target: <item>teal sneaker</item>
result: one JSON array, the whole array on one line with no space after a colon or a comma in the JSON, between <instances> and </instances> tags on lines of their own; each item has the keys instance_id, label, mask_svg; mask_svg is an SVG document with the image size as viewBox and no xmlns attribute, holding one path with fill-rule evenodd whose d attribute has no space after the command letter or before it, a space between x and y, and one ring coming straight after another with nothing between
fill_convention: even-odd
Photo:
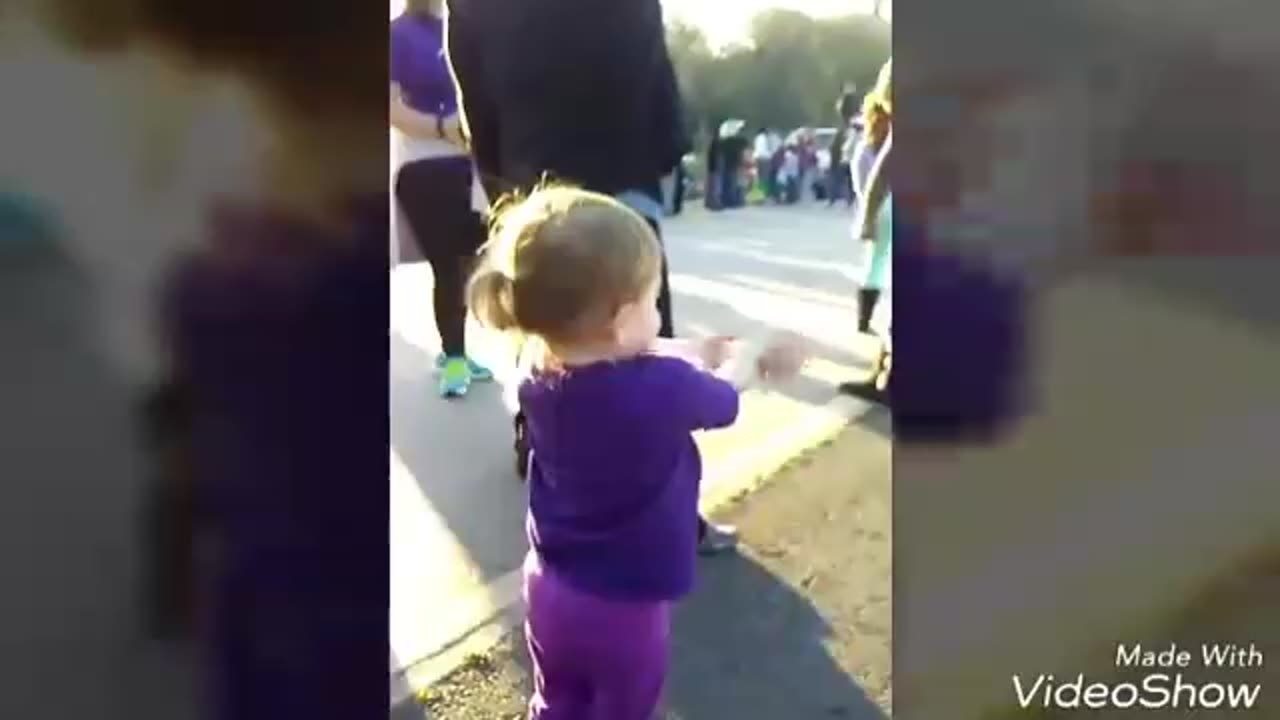
<instances>
[{"instance_id":1,"label":"teal sneaker","mask_svg":"<svg viewBox=\"0 0 1280 720\"><path fill-rule=\"evenodd\" d=\"M456 398L464 396L467 392L472 380L472 376L465 358L448 358L441 367L438 388L441 398Z\"/></svg>"},{"instance_id":2,"label":"teal sneaker","mask_svg":"<svg viewBox=\"0 0 1280 720\"><path fill-rule=\"evenodd\" d=\"M469 358L465 358L472 381L477 382L489 382L494 380L494 375L492 371L486 367ZM435 362L437 371L442 371L445 367L450 358L441 352L436 358Z\"/></svg>"}]
</instances>

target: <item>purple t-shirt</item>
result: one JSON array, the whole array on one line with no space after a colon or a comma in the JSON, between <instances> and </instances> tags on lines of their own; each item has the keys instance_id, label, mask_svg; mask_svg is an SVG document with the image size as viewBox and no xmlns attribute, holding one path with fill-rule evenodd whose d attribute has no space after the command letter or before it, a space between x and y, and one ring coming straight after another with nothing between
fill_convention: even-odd
<instances>
[{"instance_id":1,"label":"purple t-shirt","mask_svg":"<svg viewBox=\"0 0 1280 720\"><path fill-rule=\"evenodd\" d=\"M410 13L405 13L390 22L390 81L400 86L406 103L416 111L448 115L457 112L457 99L444 48L442 20L432 16Z\"/></svg>"},{"instance_id":2,"label":"purple t-shirt","mask_svg":"<svg viewBox=\"0 0 1280 720\"><path fill-rule=\"evenodd\" d=\"M643 356L632 359L592 364L528 380L520 387L520 405L527 418L533 459L529 482L528 540L543 562L577 589L611 599L642 601L675 600L692 590L697 539L697 502L702 469L700 456L691 434L695 430L726 427L735 421L739 405L738 391L729 383L674 357Z\"/></svg>"}]
</instances>

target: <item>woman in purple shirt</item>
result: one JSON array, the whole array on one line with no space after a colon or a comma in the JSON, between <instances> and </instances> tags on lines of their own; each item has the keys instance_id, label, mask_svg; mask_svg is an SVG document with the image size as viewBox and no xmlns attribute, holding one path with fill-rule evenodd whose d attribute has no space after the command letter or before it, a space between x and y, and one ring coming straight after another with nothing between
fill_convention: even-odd
<instances>
[{"instance_id":1,"label":"woman in purple shirt","mask_svg":"<svg viewBox=\"0 0 1280 720\"><path fill-rule=\"evenodd\" d=\"M461 130L455 88L444 51L442 0L409 0L405 11L390 23L391 120L399 169L395 178L395 195L423 255L432 265L434 280L433 308L443 350L437 359L440 395L447 398L465 395L471 382L492 380L492 372L467 357L465 342L466 313L464 284L470 261L484 240L483 200L478 198L472 163Z\"/></svg>"},{"instance_id":2,"label":"woman in purple shirt","mask_svg":"<svg viewBox=\"0 0 1280 720\"><path fill-rule=\"evenodd\" d=\"M537 681L529 712L533 720L652 720L666 675L671 604L691 591L699 532L696 508L702 463L691 433L731 425L738 414L738 386L682 359L653 353L661 323L656 301L661 283L662 250L654 231L641 216L606 196L572 189L540 189L500 218L500 231L470 289L471 304L485 325L530 336L545 350L518 393L533 450L529 479L528 535L532 549L525 564L526 634ZM747 373L781 377L797 372L803 356L786 341L771 344ZM701 348L702 365L718 369L727 358L727 342L713 338Z\"/></svg>"}]
</instances>

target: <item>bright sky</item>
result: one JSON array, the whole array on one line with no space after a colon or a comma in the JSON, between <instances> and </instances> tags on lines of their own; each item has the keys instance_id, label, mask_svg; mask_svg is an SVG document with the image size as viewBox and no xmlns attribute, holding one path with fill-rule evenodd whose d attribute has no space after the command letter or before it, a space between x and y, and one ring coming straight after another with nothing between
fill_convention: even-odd
<instances>
[{"instance_id":1,"label":"bright sky","mask_svg":"<svg viewBox=\"0 0 1280 720\"><path fill-rule=\"evenodd\" d=\"M873 11L875 0L733 0L662 0L665 15L670 19L679 19L701 28L713 47L721 47L727 44L745 39L749 28L750 18L760 11L774 8L796 10L815 17L826 17L851 13L865 13ZM404 0L390 0L390 18L396 17L404 7ZM882 13L888 21L892 19L892 0L884 0ZM726 11L726 7L732 7L732 11Z\"/></svg>"},{"instance_id":2,"label":"bright sky","mask_svg":"<svg viewBox=\"0 0 1280 720\"><path fill-rule=\"evenodd\" d=\"M787 9L799 11L815 17L827 17L852 13L868 13L874 9L874 0L737 0L730 2L723 0L662 0L666 16L670 19L678 19L700 27L714 48L746 39L751 17L762 10L773 9ZM891 20L892 0L884 0L883 15Z\"/></svg>"}]
</instances>

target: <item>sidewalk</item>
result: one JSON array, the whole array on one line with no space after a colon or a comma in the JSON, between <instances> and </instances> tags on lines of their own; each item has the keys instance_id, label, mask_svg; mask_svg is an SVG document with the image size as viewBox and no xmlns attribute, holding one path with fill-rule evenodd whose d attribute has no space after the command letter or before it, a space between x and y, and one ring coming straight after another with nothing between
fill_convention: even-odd
<instances>
[{"instance_id":1,"label":"sidewalk","mask_svg":"<svg viewBox=\"0 0 1280 720\"><path fill-rule=\"evenodd\" d=\"M702 560L698 589L678 610L664 720L774 720L778 718L841 718L863 720L887 718L890 699L890 540L891 450L888 413L875 411L859 419L830 443L788 466L758 491L724 507L714 517L739 526L743 544L739 555ZM505 638L490 654L476 657L424 693L425 707L401 706L393 720L499 720L523 718L530 685L527 657L519 631Z\"/></svg>"}]
</instances>

